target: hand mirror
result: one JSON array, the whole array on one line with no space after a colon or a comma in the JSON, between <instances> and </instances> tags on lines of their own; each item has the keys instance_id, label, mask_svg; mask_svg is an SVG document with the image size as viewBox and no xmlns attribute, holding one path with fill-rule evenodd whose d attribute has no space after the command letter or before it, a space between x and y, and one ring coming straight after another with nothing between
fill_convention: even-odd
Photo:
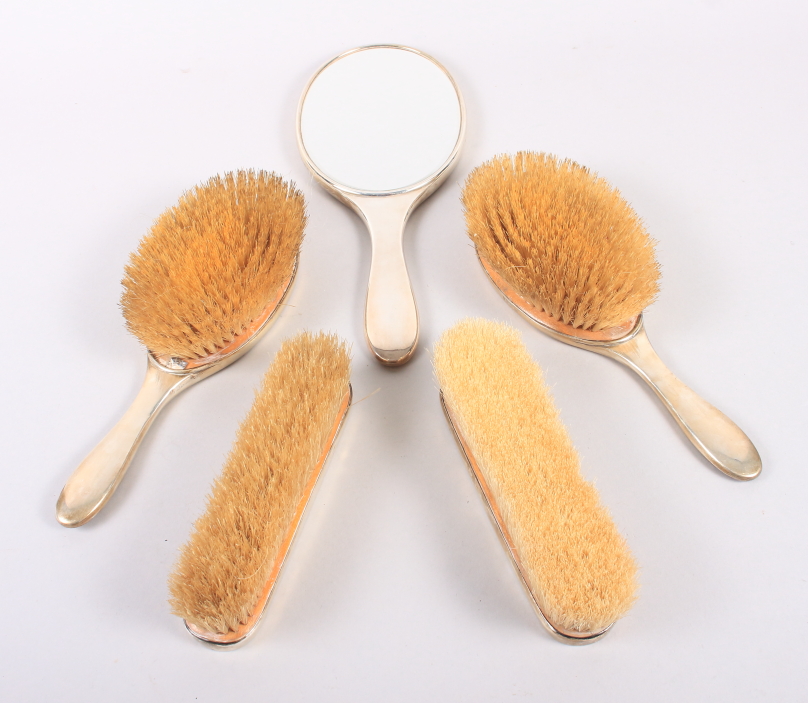
<instances>
[{"instance_id":1,"label":"hand mirror","mask_svg":"<svg viewBox=\"0 0 808 703\"><path fill-rule=\"evenodd\" d=\"M464 137L465 113L461 94L447 70L431 57L410 47L388 45L357 48L339 55L316 72L303 92L297 115L298 144L304 162L324 188L362 217L370 233L372 254L365 313L365 331L369 347L381 364L401 365L411 357L418 340L418 316L402 248L404 226L411 212L446 179L456 160Z\"/></svg>"}]
</instances>

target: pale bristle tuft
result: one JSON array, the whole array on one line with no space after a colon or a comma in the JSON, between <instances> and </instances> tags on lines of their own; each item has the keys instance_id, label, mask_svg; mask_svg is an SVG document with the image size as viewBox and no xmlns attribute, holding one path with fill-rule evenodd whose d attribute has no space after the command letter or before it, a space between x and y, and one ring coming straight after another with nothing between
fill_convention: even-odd
<instances>
[{"instance_id":1,"label":"pale bristle tuft","mask_svg":"<svg viewBox=\"0 0 808 703\"><path fill-rule=\"evenodd\" d=\"M304 333L284 343L266 373L251 410L241 424L235 442L219 478L215 481L204 515L197 520L189 542L184 547L169 583L172 612L205 631L222 634L235 631L248 619L263 590L304 491L328 441L349 386L350 358L346 344L333 335Z\"/></svg>"},{"instance_id":2,"label":"pale bristle tuft","mask_svg":"<svg viewBox=\"0 0 808 703\"><path fill-rule=\"evenodd\" d=\"M276 175L261 171L240 171L214 177L183 195L176 206L168 209L159 217L126 266L121 304L128 328L153 354L191 360L205 357L224 347L249 327L276 297L281 286L292 274L302 238L306 219L303 195L293 186Z\"/></svg>"},{"instance_id":3,"label":"pale bristle tuft","mask_svg":"<svg viewBox=\"0 0 808 703\"><path fill-rule=\"evenodd\" d=\"M554 318L575 328L596 331L624 324L653 302L658 292L659 269L654 252L654 244L636 213L620 194L603 179L574 162L532 152L520 152L515 155L499 156L475 169L466 180L462 196L468 232L479 253L522 297Z\"/></svg>"},{"instance_id":4,"label":"pale bristle tuft","mask_svg":"<svg viewBox=\"0 0 808 703\"><path fill-rule=\"evenodd\" d=\"M433 358L436 374L446 402L487 483L520 556L531 589L548 619L559 627L580 632L600 631L626 613L636 597L636 566L631 553L599 498L595 488L581 477L579 459L546 386L539 366L532 360L517 331L507 325L484 320L465 320L444 333L436 346Z\"/></svg>"}]
</instances>

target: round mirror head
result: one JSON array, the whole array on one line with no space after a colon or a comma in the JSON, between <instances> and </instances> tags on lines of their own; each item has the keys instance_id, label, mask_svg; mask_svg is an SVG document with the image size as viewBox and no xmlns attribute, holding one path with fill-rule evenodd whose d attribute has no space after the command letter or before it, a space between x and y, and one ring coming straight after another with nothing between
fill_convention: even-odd
<instances>
[{"instance_id":1,"label":"round mirror head","mask_svg":"<svg viewBox=\"0 0 808 703\"><path fill-rule=\"evenodd\" d=\"M445 175L459 150L463 135L464 109L459 91L447 71L432 58L414 49L396 46L372 46L352 50L335 58L316 73L303 93L298 114L298 135L300 150L309 168L328 185L348 192L377 194L413 190Z\"/></svg>"}]
</instances>

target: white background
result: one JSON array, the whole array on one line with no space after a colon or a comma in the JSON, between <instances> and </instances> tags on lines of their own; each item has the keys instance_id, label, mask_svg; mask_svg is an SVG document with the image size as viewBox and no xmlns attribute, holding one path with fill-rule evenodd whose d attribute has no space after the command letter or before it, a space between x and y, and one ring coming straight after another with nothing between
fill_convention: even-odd
<instances>
[{"instance_id":1,"label":"white background","mask_svg":"<svg viewBox=\"0 0 808 703\"><path fill-rule=\"evenodd\" d=\"M808 153L807 12L803 2L409 2L6 2L0 8L0 210L3 367L0 697L8 701L684 701L794 701L804 697L808 587L805 351ZM713 470L688 443L642 381L616 363L543 337L515 315L486 280L464 235L458 185L475 165L501 151L550 151L590 166L621 189L659 243L663 293L646 315L648 335L672 370L746 429L763 455L764 473L752 483L737 483ZM246 358L179 397L154 424L120 489L97 519L75 531L55 522L54 503L67 476L128 406L143 379L145 353L125 331L117 304L123 265L152 222L182 191L216 173L243 167L266 168L296 181L306 195L310 217L298 279L287 308L268 336ZM543 632L499 543L439 408L428 354L441 330L469 314L508 321L523 331L526 344L542 366L582 460L641 565L639 602L602 642L586 648L565 647ZM254 388L282 339L304 328L336 330L353 344L355 399L367 398L353 408L258 633L233 654L210 651L192 639L167 607L166 579L250 402ZM376 365L363 344L362 313L370 245L359 219L313 184L296 151L293 116L302 87L320 64L352 46L383 42L406 43L432 54L452 72L466 98L469 137L454 175L411 219L405 245L421 317L421 345L411 364L393 371Z\"/></svg>"}]
</instances>

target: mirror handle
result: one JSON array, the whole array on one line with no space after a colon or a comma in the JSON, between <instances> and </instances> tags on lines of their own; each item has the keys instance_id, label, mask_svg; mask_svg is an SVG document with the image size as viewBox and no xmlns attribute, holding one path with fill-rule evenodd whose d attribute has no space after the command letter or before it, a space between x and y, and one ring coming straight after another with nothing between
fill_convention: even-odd
<instances>
[{"instance_id":1,"label":"mirror handle","mask_svg":"<svg viewBox=\"0 0 808 703\"><path fill-rule=\"evenodd\" d=\"M418 339L418 314L403 252L403 233L405 224L417 197L413 192L379 197L368 196L356 199L355 204L365 220L370 234L372 246L371 263L365 311L365 331L369 347L378 360L385 365L399 365L407 362L414 352Z\"/></svg>"}]
</instances>

